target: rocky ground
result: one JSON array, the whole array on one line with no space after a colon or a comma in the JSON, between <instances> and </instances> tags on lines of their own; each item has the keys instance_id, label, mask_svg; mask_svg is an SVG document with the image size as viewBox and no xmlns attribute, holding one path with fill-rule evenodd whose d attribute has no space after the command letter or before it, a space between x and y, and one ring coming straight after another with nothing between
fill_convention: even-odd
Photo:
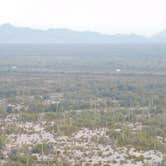
<instances>
[{"instance_id":1,"label":"rocky ground","mask_svg":"<svg viewBox=\"0 0 166 166\"><path fill-rule=\"evenodd\" d=\"M53 129L48 131L48 125L50 128L56 125L56 122L51 122L47 123L46 121L34 122L25 122L25 123L17 121L17 115L10 117L9 116L5 119L1 120L1 132L5 131L5 127L13 128L6 134L7 140L5 145L1 151L2 156L0 161L0 165L3 165L10 157L11 153L14 149L19 150L20 148L20 155L26 155L25 153L31 152L30 155L36 158L37 161L40 162L44 161L48 163L55 160L61 160L65 159L71 165L100 165L123 166L142 166L146 164L152 165L156 165L160 163L163 158L163 154L156 150L143 151L139 151L132 147L120 147L114 145L107 134L107 128L103 128L93 129L83 128L69 136L61 136L56 133ZM48 145L47 149L34 150L37 145ZM22 147L27 148L27 150L21 151ZM116 132L121 132L120 129L115 129ZM140 128L140 126L137 127Z\"/></svg>"}]
</instances>

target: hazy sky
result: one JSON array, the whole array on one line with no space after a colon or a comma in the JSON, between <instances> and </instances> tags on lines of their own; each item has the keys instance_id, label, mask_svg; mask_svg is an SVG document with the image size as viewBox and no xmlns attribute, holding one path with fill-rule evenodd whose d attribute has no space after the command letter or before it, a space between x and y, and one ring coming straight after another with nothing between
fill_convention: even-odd
<instances>
[{"instance_id":1,"label":"hazy sky","mask_svg":"<svg viewBox=\"0 0 166 166\"><path fill-rule=\"evenodd\" d=\"M149 35L160 31L166 29L166 0L0 0L0 24L4 23L9 22L15 25L22 26L26 26L45 29L50 28L69 28L77 30L91 30L106 33L135 33Z\"/></svg>"}]
</instances>

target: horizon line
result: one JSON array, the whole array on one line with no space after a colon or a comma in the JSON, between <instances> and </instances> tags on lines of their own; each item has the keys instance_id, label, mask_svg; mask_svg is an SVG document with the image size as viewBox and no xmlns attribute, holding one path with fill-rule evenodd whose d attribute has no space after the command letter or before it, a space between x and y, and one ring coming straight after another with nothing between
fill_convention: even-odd
<instances>
[{"instance_id":1,"label":"horizon line","mask_svg":"<svg viewBox=\"0 0 166 166\"><path fill-rule=\"evenodd\" d=\"M122 33L110 33L90 30L86 29L88 30L80 30L72 28L68 28L64 27L61 28L57 27L59 28L54 27L46 28L37 28L30 26L25 26L21 25L19 26L15 24L8 22L4 22L6 23L2 23L1 22L0 27L5 26L13 27L18 28L23 28L33 30L41 31L45 32L53 30L63 30L83 33L89 32L90 33L94 33L102 35L113 36L123 35L132 36L139 36L147 38L151 38L162 32L164 32L164 30L162 31L157 32L159 33L154 33L150 35L140 34L134 32Z\"/></svg>"}]
</instances>

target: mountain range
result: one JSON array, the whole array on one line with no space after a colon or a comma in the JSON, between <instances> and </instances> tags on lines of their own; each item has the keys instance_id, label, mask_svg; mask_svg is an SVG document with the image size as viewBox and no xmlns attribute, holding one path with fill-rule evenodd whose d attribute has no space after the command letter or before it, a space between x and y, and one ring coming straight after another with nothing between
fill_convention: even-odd
<instances>
[{"instance_id":1,"label":"mountain range","mask_svg":"<svg viewBox=\"0 0 166 166\"><path fill-rule=\"evenodd\" d=\"M166 42L166 31L161 32L151 37L147 37L135 34L119 34L111 35L88 31L76 31L68 29L50 29L46 30L34 29L26 27L17 27L8 23L6 24L0 25L0 43L133 43L162 42Z\"/></svg>"}]
</instances>

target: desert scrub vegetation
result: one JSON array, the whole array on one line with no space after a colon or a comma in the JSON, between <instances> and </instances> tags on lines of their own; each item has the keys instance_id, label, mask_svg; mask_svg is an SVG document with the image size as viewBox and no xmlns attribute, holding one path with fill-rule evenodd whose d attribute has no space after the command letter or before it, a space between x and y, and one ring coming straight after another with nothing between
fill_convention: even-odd
<instances>
[{"instance_id":1,"label":"desert scrub vegetation","mask_svg":"<svg viewBox=\"0 0 166 166\"><path fill-rule=\"evenodd\" d=\"M87 111L85 110L80 112L74 111L51 112L47 112L43 113L43 112L36 114L37 113L32 114L27 112L21 115L29 118L22 118L26 121L36 122L35 123L44 121L46 122L45 126L44 126L46 130L59 136L70 136L74 133L84 128L94 129L105 128L107 129L107 134L109 137L109 139L105 137L97 138L93 138L94 141L105 144L112 142L116 144L121 146L125 146L134 147L139 150L149 150L153 149L162 151L164 154L166 151L166 144L164 140L165 136L165 124L162 116L156 116L156 119L150 117L148 118L144 117L144 122L142 128L138 130L134 128L137 127L137 124L131 128L127 127L128 123L132 123L131 119L126 118L128 113L125 109L126 114L122 113L118 111L117 112L109 110L110 111ZM157 136L161 136L163 138L163 142L157 139ZM132 119L137 119L137 115L131 115L136 117ZM118 128L119 132L115 130Z\"/></svg>"},{"instance_id":2,"label":"desert scrub vegetation","mask_svg":"<svg viewBox=\"0 0 166 166\"><path fill-rule=\"evenodd\" d=\"M6 140L6 136L1 135L0 138L0 150L3 149L4 145L5 147Z\"/></svg>"},{"instance_id":3,"label":"desert scrub vegetation","mask_svg":"<svg viewBox=\"0 0 166 166\"><path fill-rule=\"evenodd\" d=\"M37 153L42 155L46 154L47 155L53 152L53 145L49 144L44 143L40 144L37 144L33 146L31 152L33 153Z\"/></svg>"},{"instance_id":4,"label":"desert scrub vegetation","mask_svg":"<svg viewBox=\"0 0 166 166\"><path fill-rule=\"evenodd\" d=\"M113 113L112 111L107 112L101 111L94 111L96 112L88 111L83 111L79 112L73 111L64 111L64 112L46 113L43 115L43 119L44 119L51 122L52 121L56 122L55 123L52 127L48 127L48 130L53 130L57 132L57 134L64 135L70 135L76 131L80 130L82 128L87 128L91 129L104 128L104 127L108 128L112 128L117 124L115 123L123 122L123 118L124 119L120 113L118 112Z\"/></svg>"},{"instance_id":5,"label":"desert scrub vegetation","mask_svg":"<svg viewBox=\"0 0 166 166\"><path fill-rule=\"evenodd\" d=\"M162 62L163 68L159 65L157 70L153 69L156 62L155 58L145 66L141 62L138 66L134 61L129 58L118 57L112 58L110 53L108 57L103 56L107 59L104 64L96 58L92 66L82 66L82 60L74 65L73 58L67 65L53 56L42 56L38 54L27 56L21 53L24 58L20 58L17 54L10 57L14 60L7 64L2 62L6 59L1 57L0 66L0 131L2 139L0 139L0 153L7 152L8 158L4 159L7 165L61 165L71 165L68 157L76 160L82 157L88 158L83 164L91 165L92 158L106 157L106 162L102 165L110 165L109 160L113 156L116 149L120 148L118 157L124 153L128 155L129 159L112 158L112 165L124 164L126 161L135 160L135 164L139 161L143 161L146 154L142 157L143 151L148 152L151 150L156 157L152 156L153 159L157 157L156 153L160 151L164 157L166 146L166 89L165 66L165 61ZM53 156L56 160L41 163L40 158L42 155L46 157ZM66 155L57 160L57 155L55 151L60 149L65 152L60 154ZM130 157L127 153L130 148L135 149L140 156L130 154ZM38 64L34 61L39 58L43 63ZM116 68L120 68L121 72L116 73ZM17 65L17 70L9 69ZM96 165L101 165L101 161L97 161ZM136 53L134 48L132 56ZM34 153L39 159L33 157ZM25 58L28 61L21 60ZM165 162L163 159L162 166ZM19 148L15 147L19 144ZM120 50L118 45L117 50ZM24 143L27 146L23 147ZM77 163L82 162L83 159ZM45 62L48 62L47 66Z\"/></svg>"},{"instance_id":6,"label":"desert scrub vegetation","mask_svg":"<svg viewBox=\"0 0 166 166\"><path fill-rule=\"evenodd\" d=\"M166 144L164 139L165 137L165 116L156 115L156 118L152 117L147 118L143 116L140 122L138 117L143 113L133 115L131 112L126 110L122 111L114 111L110 110L104 111L91 111L85 110L80 112L74 111L48 112L35 113L27 112L19 113L22 118L18 118L24 122L32 122L39 123L43 121L46 122L45 126L46 130L57 135L62 136L70 136L77 131L81 130L83 128L95 129L102 128L108 128L107 133L112 141L116 144L122 146L132 146L137 149L144 150L148 150L153 149L160 150L165 153L166 149ZM132 123L133 124L138 122L141 123L144 118L142 125L143 126L141 130L135 130L135 127L137 127L137 124L131 128L127 127L128 123ZM101 138L99 142L107 143L107 139ZM156 136L160 136L163 138L163 142L159 141ZM117 127L121 131L119 132L116 131Z\"/></svg>"},{"instance_id":7,"label":"desert scrub vegetation","mask_svg":"<svg viewBox=\"0 0 166 166\"><path fill-rule=\"evenodd\" d=\"M29 166L36 166L37 162L37 159L35 157L28 155L21 155L17 154L17 156L13 157L11 156L5 164L4 162L4 166L9 166L9 165L13 166L17 165L20 166L24 165Z\"/></svg>"},{"instance_id":8,"label":"desert scrub vegetation","mask_svg":"<svg viewBox=\"0 0 166 166\"><path fill-rule=\"evenodd\" d=\"M159 165L160 166L165 166L166 164L166 156L165 156L162 161Z\"/></svg>"},{"instance_id":9,"label":"desert scrub vegetation","mask_svg":"<svg viewBox=\"0 0 166 166\"><path fill-rule=\"evenodd\" d=\"M122 146L127 146L136 148L138 150L149 150L153 149L162 151L164 154L166 151L166 145L165 143L161 143L156 137L153 137L146 132L146 130L137 131L133 131L130 129L126 128L122 128L120 132L115 131L111 130L107 132L111 138L111 139L114 143L119 145Z\"/></svg>"}]
</instances>

